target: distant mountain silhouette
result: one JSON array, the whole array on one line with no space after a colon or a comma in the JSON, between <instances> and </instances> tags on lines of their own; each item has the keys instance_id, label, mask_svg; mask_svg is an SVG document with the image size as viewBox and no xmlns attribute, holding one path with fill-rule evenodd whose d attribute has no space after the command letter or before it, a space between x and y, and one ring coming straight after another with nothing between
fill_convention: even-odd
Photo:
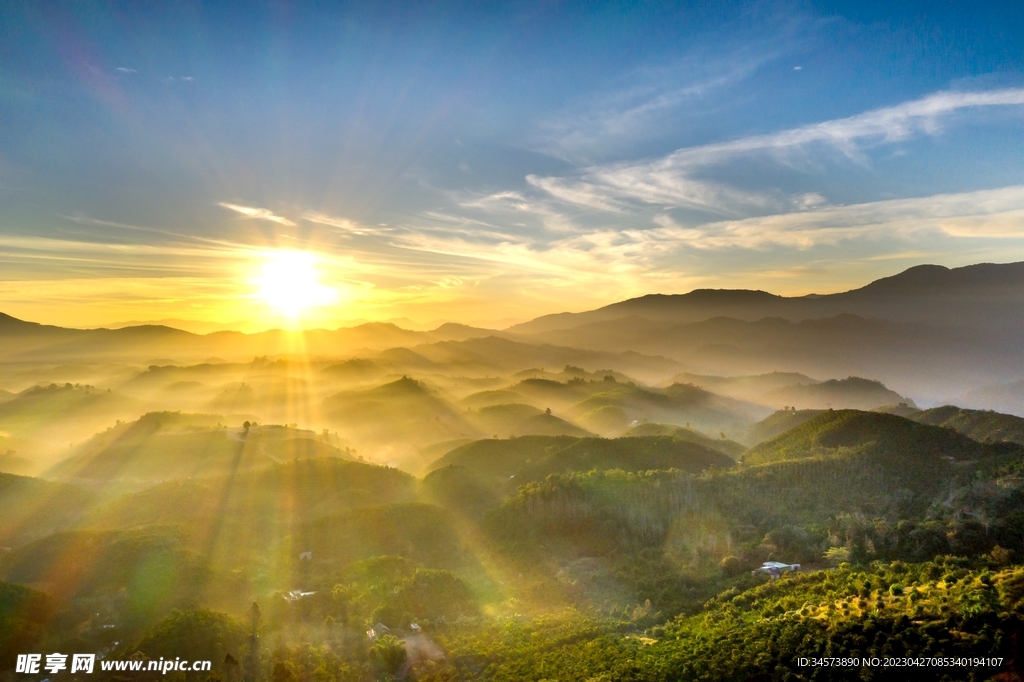
<instances>
[{"instance_id":1,"label":"distant mountain silhouette","mask_svg":"<svg viewBox=\"0 0 1024 682\"><path fill-rule=\"evenodd\" d=\"M631 351L667 357L686 365L692 374L753 375L779 371L821 376L861 376L883 381L897 393L940 402L954 399L965 391L1024 378L1024 263L974 265L951 269L934 265L919 266L848 292L787 298L760 291L703 289L680 295L649 295L586 312L549 315L509 328L508 333L520 339L605 352ZM1024 414L1018 390L1010 388L965 395L971 405Z\"/></svg>"},{"instance_id":2,"label":"distant mountain silhouette","mask_svg":"<svg viewBox=\"0 0 1024 682\"><path fill-rule=\"evenodd\" d=\"M795 321L836 316L842 314L944 325L957 325L975 323L1021 325L1020 312L1024 303L1024 262L1007 264L980 264L951 269L935 265L916 266L894 276L877 280L861 288L837 294L782 297L761 291L699 289L686 294L672 295L653 294L612 304L589 312L547 315L512 327L506 331L519 334L535 334L578 327L584 324L634 316L648 320L681 323L693 322L721 316L750 321L772 316Z\"/></svg>"},{"instance_id":3,"label":"distant mountain silhouette","mask_svg":"<svg viewBox=\"0 0 1024 682\"><path fill-rule=\"evenodd\" d=\"M382 367L373 380L408 372L452 372L467 376L487 376L531 368L547 377L550 369L574 365L592 372L607 367L644 382L663 384L679 372L726 377L784 372L823 377L859 376L882 382L894 393L882 399L895 402L906 395L925 405L960 399L967 406L1024 414L1021 382L1024 373L1024 263L974 265L954 269L926 264L843 293L787 297L756 290L698 290L676 295L655 294L623 301L587 312L546 315L500 332L446 323L431 331L413 331L388 323L369 323L349 328L295 332L272 330L256 334L222 332L200 335L158 325L92 330L67 329L27 322L0 313L0 346L9 362L135 362L142 365L202 362L211 356L248 361L253 357L295 354L335 358L358 356ZM820 403L797 396L780 396L781 404L811 405ZM849 406L872 407L874 400Z\"/></svg>"}]
</instances>

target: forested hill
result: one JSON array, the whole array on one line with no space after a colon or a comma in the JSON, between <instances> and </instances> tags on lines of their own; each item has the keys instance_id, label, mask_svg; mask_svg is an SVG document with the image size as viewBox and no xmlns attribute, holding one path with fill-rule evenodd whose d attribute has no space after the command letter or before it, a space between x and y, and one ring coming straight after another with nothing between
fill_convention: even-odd
<instances>
[{"instance_id":1,"label":"forested hill","mask_svg":"<svg viewBox=\"0 0 1024 682\"><path fill-rule=\"evenodd\" d=\"M743 454L743 462L753 464L834 453L842 449L863 451L881 459L887 459L893 463L915 459L933 459L970 460L1022 450L1021 446L1009 443L997 444L983 444L950 429L920 423L891 414L850 410L828 410L784 433L752 448Z\"/></svg>"}]
</instances>

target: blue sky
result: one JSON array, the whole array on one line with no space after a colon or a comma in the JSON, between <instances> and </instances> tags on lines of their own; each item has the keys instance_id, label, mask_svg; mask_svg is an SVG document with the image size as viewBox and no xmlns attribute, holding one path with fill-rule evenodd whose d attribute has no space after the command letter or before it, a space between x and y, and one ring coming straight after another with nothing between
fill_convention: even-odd
<instances>
[{"instance_id":1,"label":"blue sky","mask_svg":"<svg viewBox=\"0 0 1024 682\"><path fill-rule=\"evenodd\" d=\"M1019 4L915 3L545 3L256 3L241 8L238 3L3 3L0 27L0 309L23 318L78 325L145 319L249 320L256 327L280 323L259 295L259 268L283 249L312 253L319 284L337 293L306 311L303 324L333 326L360 319L454 320L494 324L560 310L579 310L650 292L677 293L700 287L746 287L791 294L843 290L926 261L948 265L1024 260L1024 13Z\"/></svg>"}]
</instances>

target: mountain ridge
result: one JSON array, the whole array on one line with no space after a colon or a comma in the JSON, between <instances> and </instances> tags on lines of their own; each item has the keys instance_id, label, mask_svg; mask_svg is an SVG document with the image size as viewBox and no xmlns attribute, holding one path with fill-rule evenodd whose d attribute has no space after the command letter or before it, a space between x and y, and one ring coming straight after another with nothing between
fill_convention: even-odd
<instances>
[{"instance_id":1,"label":"mountain ridge","mask_svg":"<svg viewBox=\"0 0 1024 682\"><path fill-rule=\"evenodd\" d=\"M787 297L752 289L697 289L683 294L651 294L610 304L590 311L546 315L509 328L506 332L527 335L571 328L590 322L603 321L631 315L662 320L671 319L678 323L723 316L752 321L768 317L779 317L793 321L848 313L868 317L893 314L886 308L894 303L877 299L899 297L946 297L955 292L957 300L982 302L984 311L990 311L993 292L1011 292L1011 303L1024 303L1024 262L1003 264L983 263L954 268L937 265L919 265L844 292ZM936 323L948 318L926 306L924 310L910 311L899 319ZM865 306L875 308L876 315L871 315Z\"/></svg>"}]
</instances>

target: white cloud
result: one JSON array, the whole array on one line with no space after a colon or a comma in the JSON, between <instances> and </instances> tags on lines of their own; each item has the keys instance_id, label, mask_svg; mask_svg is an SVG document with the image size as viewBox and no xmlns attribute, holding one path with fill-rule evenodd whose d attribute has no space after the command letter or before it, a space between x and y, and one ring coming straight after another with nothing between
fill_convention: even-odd
<instances>
[{"instance_id":1,"label":"white cloud","mask_svg":"<svg viewBox=\"0 0 1024 682\"><path fill-rule=\"evenodd\" d=\"M378 232L385 231L380 228L369 228L349 219L330 215L324 213L312 211L307 211L303 213L302 218L306 221L339 229L352 234L361 235Z\"/></svg>"},{"instance_id":2,"label":"white cloud","mask_svg":"<svg viewBox=\"0 0 1024 682\"><path fill-rule=\"evenodd\" d=\"M472 232L434 232L411 229L396 237L391 245L469 263L476 262L478 276L520 276L554 287L577 287L581 291L595 292L618 286L623 291L643 292L651 280L663 279L678 283L688 281L684 263L706 260L698 253L719 250L747 251L743 261L764 262L759 252L774 249L773 260L793 260L778 251L798 252L853 242L863 244L863 258L917 258L924 247L930 255L958 253L962 239L1024 239L1024 185L989 190L867 203L846 206L812 207L777 215L716 222L694 228L677 224L667 214L655 218L656 227L623 229L605 228L544 241L523 236L482 235Z\"/></svg>"},{"instance_id":3,"label":"white cloud","mask_svg":"<svg viewBox=\"0 0 1024 682\"><path fill-rule=\"evenodd\" d=\"M124 67L117 67L116 71L120 73L129 74L136 74L139 72L135 69Z\"/></svg>"},{"instance_id":4,"label":"white cloud","mask_svg":"<svg viewBox=\"0 0 1024 682\"><path fill-rule=\"evenodd\" d=\"M776 246L805 249L820 245L831 245L854 239L911 239L927 235L963 238L1024 238L1024 186L1013 186L998 189L822 208L791 213L718 222L692 227L678 225L667 216L660 216L655 221L661 226L653 230L629 232L630 236L640 242L664 242L700 249L738 248L755 249Z\"/></svg>"},{"instance_id":5,"label":"white cloud","mask_svg":"<svg viewBox=\"0 0 1024 682\"><path fill-rule=\"evenodd\" d=\"M258 220L263 220L272 222L291 227L296 226L296 223L284 217L276 215L268 209L256 207L251 207L222 202L217 205L236 212L246 217Z\"/></svg>"},{"instance_id":6,"label":"white cloud","mask_svg":"<svg viewBox=\"0 0 1024 682\"><path fill-rule=\"evenodd\" d=\"M748 137L732 141L679 150L662 160L663 164L679 167L698 167L721 162L732 157L760 151L781 152L815 143L830 145L855 158L859 156L858 145L866 141L896 142L907 139L917 133L934 134L938 132L940 117L964 109L994 106L1024 105L1024 87L993 91L973 92L941 92L898 105L874 110L853 116L800 127L772 134Z\"/></svg>"},{"instance_id":7,"label":"white cloud","mask_svg":"<svg viewBox=\"0 0 1024 682\"><path fill-rule=\"evenodd\" d=\"M495 216L501 216L507 219L533 221L544 229L556 232L571 232L578 231L578 226L566 215L552 206L552 200L539 200L514 191L503 191L487 195L467 198L452 197L460 208L479 211ZM514 226L527 227L523 222L516 222ZM500 230L503 229L486 223L486 226ZM527 180L531 182L534 176L528 176ZM610 206L607 210L613 210Z\"/></svg>"},{"instance_id":8,"label":"white cloud","mask_svg":"<svg viewBox=\"0 0 1024 682\"><path fill-rule=\"evenodd\" d=\"M693 42L686 46L684 54L669 62L656 65L646 64L621 74L611 76L608 90L589 92L540 124L530 146L540 152L577 163L586 163L596 156L606 156L611 148L628 149L639 140L659 135L682 119L681 113L692 106L706 107L708 99L753 76L766 65L801 49L813 32L814 25L799 16L782 21L772 21L772 31L752 36L736 25L727 40L721 37Z\"/></svg>"},{"instance_id":9,"label":"white cloud","mask_svg":"<svg viewBox=\"0 0 1024 682\"><path fill-rule=\"evenodd\" d=\"M558 178L542 177L534 175L529 175L525 177L529 184L548 193L552 196L565 202L612 212L620 212L621 208L619 203L594 184L585 182L570 182Z\"/></svg>"},{"instance_id":10,"label":"white cloud","mask_svg":"<svg viewBox=\"0 0 1024 682\"><path fill-rule=\"evenodd\" d=\"M573 178L527 176L528 183L563 201L601 210L619 211L626 200L669 207L686 207L717 211L726 214L783 207L774 193L738 190L721 183L698 178L699 171L742 157L761 154L786 162L816 146L831 148L858 162L864 162L863 150L866 145L899 142L920 134L933 135L938 134L942 118L959 111L987 107L1024 105L1024 87L976 92L939 92L920 99L847 117L799 127L765 135L750 136L730 141L680 149L664 157L648 161L592 166Z\"/></svg>"}]
</instances>

